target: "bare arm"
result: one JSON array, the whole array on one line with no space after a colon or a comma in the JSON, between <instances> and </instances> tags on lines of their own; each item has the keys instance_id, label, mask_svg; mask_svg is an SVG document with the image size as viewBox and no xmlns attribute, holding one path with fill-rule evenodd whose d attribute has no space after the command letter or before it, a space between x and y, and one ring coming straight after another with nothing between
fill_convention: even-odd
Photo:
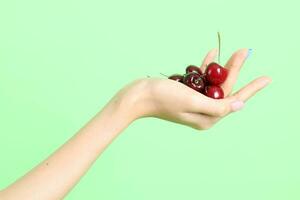
<instances>
[{"instance_id":1,"label":"bare arm","mask_svg":"<svg viewBox=\"0 0 300 200\"><path fill-rule=\"evenodd\" d=\"M116 137L132 122L137 119L143 117L155 117L186 125L200 130L209 128L222 118L229 114L242 108L245 102L257 92L266 86L271 80L266 77L259 78L250 83L236 93L230 95L233 86L237 78L239 70L247 56L247 51L243 49L234 54L228 62L226 67L229 69L229 75L227 80L222 87L224 88L226 98L222 100L215 100L198 93L182 84L171 80L150 78L135 81L119 91L103 109L74 136L48 158L24 176L8 187L0 193L0 200L13 200L17 199L28 200L53 200L62 199L74 186L86 172L97 158L112 141ZM211 51L204 60L202 66L212 61L216 53L215 51Z\"/></svg>"},{"instance_id":2,"label":"bare arm","mask_svg":"<svg viewBox=\"0 0 300 200\"><path fill-rule=\"evenodd\" d=\"M129 112L131 106L127 103L118 101L114 99L100 112L84 127L74 136L62 146L58 150L23 177L2 192L0 199L7 200L13 199L34 200L62 199L74 186L90 167L97 158L118 134L125 128L126 128L133 119L135 113Z\"/></svg>"}]
</instances>

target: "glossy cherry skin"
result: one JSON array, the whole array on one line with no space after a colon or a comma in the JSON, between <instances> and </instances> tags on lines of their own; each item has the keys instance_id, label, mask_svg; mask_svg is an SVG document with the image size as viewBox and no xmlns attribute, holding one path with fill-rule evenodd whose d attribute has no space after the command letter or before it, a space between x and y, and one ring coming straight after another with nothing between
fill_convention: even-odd
<instances>
[{"instance_id":1,"label":"glossy cherry skin","mask_svg":"<svg viewBox=\"0 0 300 200\"><path fill-rule=\"evenodd\" d=\"M210 85L219 85L223 83L226 79L228 74L228 70L225 68L216 63L212 62L207 67L205 72L207 81L208 81Z\"/></svg>"},{"instance_id":2,"label":"glossy cherry skin","mask_svg":"<svg viewBox=\"0 0 300 200\"><path fill-rule=\"evenodd\" d=\"M223 89L219 86L206 86L204 92L205 95L211 98L216 99L222 99L224 98L224 94Z\"/></svg>"},{"instance_id":3,"label":"glossy cherry skin","mask_svg":"<svg viewBox=\"0 0 300 200\"><path fill-rule=\"evenodd\" d=\"M190 65L186 67L186 74L193 72L195 72L201 75L202 75L202 73L201 69L197 66L193 65Z\"/></svg>"},{"instance_id":4,"label":"glossy cherry skin","mask_svg":"<svg viewBox=\"0 0 300 200\"><path fill-rule=\"evenodd\" d=\"M183 82L183 78L185 77L179 74L175 74L168 77L168 78L175 81L182 82Z\"/></svg>"},{"instance_id":5,"label":"glossy cherry skin","mask_svg":"<svg viewBox=\"0 0 300 200\"><path fill-rule=\"evenodd\" d=\"M203 80L200 74L199 74L195 72L190 72L192 73L189 73L184 76L183 83L189 87L199 92L203 92L205 87L204 81Z\"/></svg>"},{"instance_id":6,"label":"glossy cherry skin","mask_svg":"<svg viewBox=\"0 0 300 200\"><path fill-rule=\"evenodd\" d=\"M203 80L205 85L209 85L208 81L207 80L205 72L204 74L201 75L201 76Z\"/></svg>"}]
</instances>

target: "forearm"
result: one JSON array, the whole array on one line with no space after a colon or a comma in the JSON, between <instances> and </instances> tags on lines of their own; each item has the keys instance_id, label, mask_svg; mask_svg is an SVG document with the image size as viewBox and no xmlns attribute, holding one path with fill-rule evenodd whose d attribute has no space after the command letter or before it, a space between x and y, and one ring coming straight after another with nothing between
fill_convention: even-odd
<instances>
[{"instance_id":1,"label":"forearm","mask_svg":"<svg viewBox=\"0 0 300 200\"><path fill-rule=\"evenodd\" d=\"M72 188L90 167L97 158L119 133L131 123L134 118L133 113L128 112L129 107L126 108L122 105L115 101L112 101L100 112L84 127L74 136L48 158L28 173L6 189L0 194L1 199L5 200L14 199L20 199L27 200L40 199L47 200L62 199Z\"/></svg>"}]
</instances>

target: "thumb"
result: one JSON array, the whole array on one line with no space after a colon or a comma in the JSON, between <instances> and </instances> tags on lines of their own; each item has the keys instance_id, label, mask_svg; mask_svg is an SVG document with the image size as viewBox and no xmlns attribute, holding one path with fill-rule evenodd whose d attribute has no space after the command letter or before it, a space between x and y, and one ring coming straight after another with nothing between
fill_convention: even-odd
<instances>
[{"instance_id":1,"label":"thumb","mask_svg":"<svg viewBox=\"0 0 300 200\"><path fill-rule=\"evenodd\" d=\"M232 97L224 99L213 99L205 96L203 97L202 98L202 104L198 105L198 108L196 112L212 116L219 117L223 117L228 114L232 112L238 111L244 107L244 102L240 100L239 101L236 97Z\"/></svg>"},{"instance_id":2,"label":"thumb","mask_svg":"<svg viewBox=\"0 0 300 200\"><path fill-rule=\"evenodd\" d=\"M259 91L263 89L265 87L272 81L269 77L264 76L254 80L242 88L237 92L231 96L224 99L219 100L208 98L210 97L202 96L202 103L201 108L199 105L199 109L198 112L209 115L219 117L223 117L227 115L232 112L235 112L241 110L244 106L246 101L252 97Z\"/></svg>"}]
</instances>

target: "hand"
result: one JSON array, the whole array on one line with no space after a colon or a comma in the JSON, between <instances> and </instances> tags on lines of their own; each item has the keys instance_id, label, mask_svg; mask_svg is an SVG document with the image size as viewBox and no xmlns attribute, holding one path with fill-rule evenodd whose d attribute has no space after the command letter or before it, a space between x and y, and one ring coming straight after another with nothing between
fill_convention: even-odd
<instances>
[{"instance_id":1,"label":"hand","mask_svg":"<svg viewBox=\"0 0 300 200\"><path fill-rule=\"evenodd\" d=\"M135 110L135 118L144 117L155 117L178 123L192 127L196 129L207 129L211 127L222 118L231 113L241 109L246 101L271 82L270 78L264 76L256 79L235 93L231 95L232 89L238 77L239 71L247 57L248 49L241 49L234 53L225 66L229 71L228 77L226 81L222 86L225 94L225 98L220 100L211 99L197 92L181 83L168 79L150 78L138 80L134 82L122 90L121 93L131 99L124 104L133 106L131 110ZM213 61L217 54L217 50L213 48L207 55L203 61L201 68L203 72L207 64Z\"/></svg>"},{"instance_id":2,"label":"hand","mask_svg":"<svg viewBox=\"0 0 300 200\"><path fill-rule=\"evenodd\" d=\"M233 54L226 66L229 70L229 74L226 81L222 86L225 92L226 98L221 100L217 100L209 98L178 82L167 79L149 78L137 80L127 86L118 92L110 102L73 137L50 156L24 176L8 187L4 190L0 192L0 199L62 199L80 179L98 157L119 133L124 129L134 120L143 117L155 117L190 126L197 129L208 129L220 119L230 113L241 109L246 101L258 91L266 86L272 79L265 77L256 79L234 94L230 95L233 86L236 81L240 69L247 56L247 50L243 49ZM202 64L202 69L216 57L216 50L211 50L205 58Z\"/></svg>"}]
</instances>

